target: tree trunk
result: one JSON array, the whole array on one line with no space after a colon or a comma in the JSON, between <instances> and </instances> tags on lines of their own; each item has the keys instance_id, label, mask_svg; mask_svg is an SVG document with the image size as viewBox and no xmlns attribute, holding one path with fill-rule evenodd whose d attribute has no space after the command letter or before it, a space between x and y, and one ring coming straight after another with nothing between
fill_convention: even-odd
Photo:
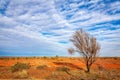
<instances>
[{"instance_id":1,"label":"tree trunk","mask_svg":"<svg viewBox=\"0 0 120 80\"><path fill-rule=\"evenodd\" d=\"M88 64L87 69L86 73L87 71L89 74L90 70L90 66Z\"/></svg>"},{"instance_id":2,"label":"tree trunk","mask_svg":"<svg viewBox=\"0 0 120 80\"><path fill-rule=\"evenodd\" d=\"M90 66L87 60L86 66L87 70L85 71L89 73L90 71L91 64Z\"/></svg>"}]
</instances>

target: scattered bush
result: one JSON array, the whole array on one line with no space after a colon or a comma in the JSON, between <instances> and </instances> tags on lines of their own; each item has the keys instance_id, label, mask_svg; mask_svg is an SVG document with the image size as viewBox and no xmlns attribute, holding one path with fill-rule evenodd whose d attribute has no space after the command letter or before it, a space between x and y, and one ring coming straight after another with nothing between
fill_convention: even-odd
<instances>
[{"instance_id":1,"label":"scattered bush","mask_svg":"<svg viewBox=\"0 0 120 80\"><path fill-rule=\"evenodd\" d=\"M47 59L47 57L45 56L43 56L43 59Z\"/></svg>"},{"instance_id":2,"label":"scattered bush","mask_svg":"<svg viewBox=\"0 0 120 80\"><path fill-rule=\"evenodd\" d=\"M46 65L40 65L35 68L40 69L41 69L49 67Z\"/></svg>"},{"instance_id":3,"label":"scattered bush","mask_svg":"<svg viewBox=\"0 0 120 80\"><path fill-rule=\"evenodd\" d=\"M29 57L25 57L25 59L29 59Z\"/></svg>"},{"instance_id":4,"label":"scattered bush","mask_svg":"<svg viewBox=\"0 0 120 80\"><path fill-rule=\"evenodd\" d=\"M59 56L57 55L54 57L59 58Z\"/></svg>"},{"instance_id":5,"label":"scattered bush","mask_svg":"<svg viewBox=\"0 0 120 80\"><path fill-rule=\"evenodd\" d=\"M114 61L115 60L119 59L117 57L113 57Z\"/></svg>"},{"instance_id":6,"label":"scattered bush","mask_svg":"<svg viewBox=\"0 0 120 80\"><path fill-rule=\"evenodd\" d=\"M24 69L29 69L30 67L30 65L25 63L21 63L17 62L16 64L11 67L12 72L21 71Z\"/></svg>"},{"instance_id":7,"label":"scattered bush","mask_svg":"<svg viewBox=\"0 0 120 80\"><path fill-rule=\"evenodd\" d=\"M57 55L53 57L50 58L54 60L55 60L59 58L59 56Z\"/></svg>"},{"instance_id":8,"label":"scattered bush","mask_svg":"<svg viewBox=\"0 0 120 80\"><path fill-rule=\"evenodd\" d=\"M5 58L4 57L0 57L0 60L4 60Z\"/></svg>"}]
</instances>

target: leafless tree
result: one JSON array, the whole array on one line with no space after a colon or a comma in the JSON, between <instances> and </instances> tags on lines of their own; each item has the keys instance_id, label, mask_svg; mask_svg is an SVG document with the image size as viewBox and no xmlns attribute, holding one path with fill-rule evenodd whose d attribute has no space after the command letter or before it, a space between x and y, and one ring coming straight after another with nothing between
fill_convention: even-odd
<instances>
[{"instance_id":1,"label":"leafless tree","mask_svg":"<svg viewBox=\"0 0 120 80\"><path fill-rule=\"evenodd\" d=\"M79 53L83 56L83 57L87 70L86 72L90 72L91 65L96 61L97 55L100 49L100 46L95 37L91 36L86 32L81 29L77 31L73 34L72 39L69 40L72 41L75 47L75 49L74 50L72 49L68 50L70 54L74 53L74 51Z\"/></svg>"}]
</instances>

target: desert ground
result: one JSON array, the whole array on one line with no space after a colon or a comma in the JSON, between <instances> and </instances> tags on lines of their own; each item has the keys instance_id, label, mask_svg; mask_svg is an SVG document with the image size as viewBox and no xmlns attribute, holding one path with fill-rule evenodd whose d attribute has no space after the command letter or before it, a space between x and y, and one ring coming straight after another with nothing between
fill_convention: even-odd
<instances>
[{"instance_id":1,"label":"desert ground","mask_svg":"<svg viewBox=\"0 0 120 80\"><path fill-rule=\"evenodd\" d=\"M76 57L61 57L57 56L53 57L47 57L43 56L45 57L0 57L0 79L12 79L10 80L17 79L22 79L39 80L120 80L120 57L103 57L97 58L96 62L92 65L90 73L85 73L86 67L82 58Z\"/></svg>"}]
</instances>

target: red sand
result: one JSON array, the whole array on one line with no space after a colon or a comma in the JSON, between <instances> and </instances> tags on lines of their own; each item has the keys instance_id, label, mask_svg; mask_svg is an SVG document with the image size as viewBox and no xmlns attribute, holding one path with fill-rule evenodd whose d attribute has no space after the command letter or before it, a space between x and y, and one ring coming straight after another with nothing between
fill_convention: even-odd
<instances>
[{"instance_id":1,"label":"red sand","mask_svg":"<svg viewBox=\"0 0 120 80\"><path fill-rule=\"evenodd\" d=\"M81 68L85 69L85 65L82 59L76 58L67 58L62 57L58 58L54 58L56 59L52 58L54 59L50 58L44 58L46 59L42 58L37 58L39 59L35 58L28 58L30 59L23 58L15 59L17 58L13 59L12 58L6 59L0 59L0 66L11 66L18 62L26 63L30 63L31 66L48 65L47 66L52 68L53 67L57 67L66 65L72 68ZM115 59L113 58L101 58L97 60L92 66L92 68L98 68L98 65L101 65L103 68L108 69L119 69L120 71L120 58Z\"/></svg>"}]
</instances>

